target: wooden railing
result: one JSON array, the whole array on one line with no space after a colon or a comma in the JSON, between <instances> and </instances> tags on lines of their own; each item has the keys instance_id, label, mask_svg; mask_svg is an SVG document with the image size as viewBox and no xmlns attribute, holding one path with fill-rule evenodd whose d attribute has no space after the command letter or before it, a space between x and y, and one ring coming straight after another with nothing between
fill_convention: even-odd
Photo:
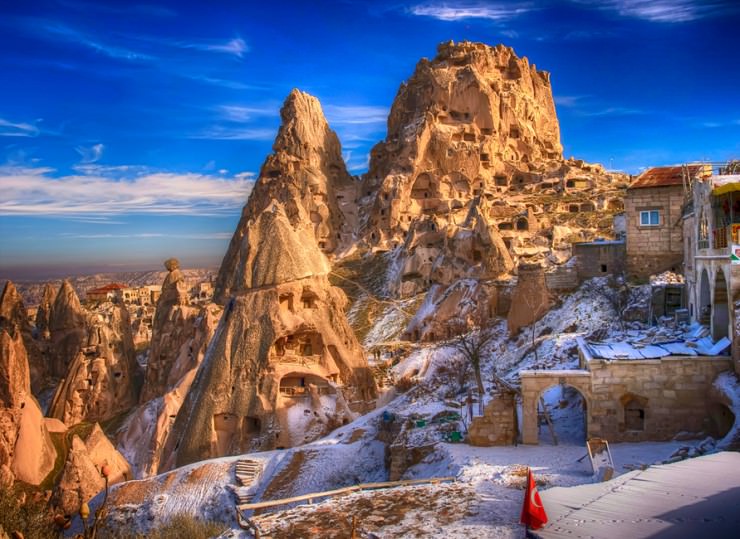
<instances>
[{"instance_id":1,"label":"wooden railing","mask_svg":"<svg viewBox=\"0 0 740 539\"><path fill-rule=\"evenodd\" d=\"M374 490L406 486L428 484L437 484L441 482L453 482L457 479L454 477L441 477L439 478L419 479L381 482L360 484L352 486L328 491L318 492L288 498L236 505L239 511L253 510L272 507L305 501L312 505L314 499L329 497L367 490Z\"/></svg>"}]
</instances>

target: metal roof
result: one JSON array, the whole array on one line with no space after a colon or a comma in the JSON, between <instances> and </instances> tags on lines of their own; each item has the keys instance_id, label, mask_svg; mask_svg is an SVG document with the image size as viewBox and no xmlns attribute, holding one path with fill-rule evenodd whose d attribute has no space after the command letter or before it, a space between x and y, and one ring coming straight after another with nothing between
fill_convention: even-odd
<instances>
[{"instance_id":1,"label":"metal roof","mask_svg":"<svg viewBox=\"0 0 740 539\"><path fill-rule=\"evenodd\" d=\"M640 175L629 187L629 189L658 187L679 186L683 186L683 166L670 166L666 167L656 167L649 169ZM698 175L707 167L701 163L694 165L687 165L688 173L693 177ZM709 173L712 173L710 168Z\"/></svg>"},{"instance_id":2,"label":"metal roof","mask_svg":"<svg viewBox=\"0 0 740 539\"><path fill-rule=\"evenodd\" d=\"M740 526L740 453L724 452L680 461L673 464L653 466L641 471L630 472L607 482L570 487L557 487L539 492L549 520L543 529L529 532L532 536L540 539L611 538L643 539L664 537L674 539L736 537Z\"/></svg>"}]
</instances>

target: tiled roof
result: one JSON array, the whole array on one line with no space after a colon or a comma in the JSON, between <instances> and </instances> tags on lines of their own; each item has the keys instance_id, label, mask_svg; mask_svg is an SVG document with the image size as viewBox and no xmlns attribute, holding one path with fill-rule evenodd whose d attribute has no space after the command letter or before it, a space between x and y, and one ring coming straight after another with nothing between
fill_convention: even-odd
<instances>
[{"instance_id":1,"label":"tiled roof","mask_svg":"<svg viewBox=\"0 0 740 539\"><path fill-rule=\"evenodd\" d=\"M669 166L667 167L655 167L648 170L641 174L629 187L629 189L658 187L679 186L683 185L683 166ZM687 165L688 172L691 177L699 175L703 170L705 165L698 164L696 165Z\"/></svg>"},{"instance_id":2,"label":"tiled roof","mask_svg":"<svg viewBox=\"0 0 740 539\"><path fill-rule=\"evenodd\" d=\"M87 293L104 293L111 292L122 289L127 288L127 286L123 284L119 283L112 283L107 285L87 291Z\"/></svg>"}]
</instances>

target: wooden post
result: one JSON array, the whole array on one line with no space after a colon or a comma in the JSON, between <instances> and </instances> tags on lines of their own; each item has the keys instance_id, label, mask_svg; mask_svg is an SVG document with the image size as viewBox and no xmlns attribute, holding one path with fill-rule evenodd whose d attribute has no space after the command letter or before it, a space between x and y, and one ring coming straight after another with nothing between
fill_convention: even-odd
<instances>
[{"instance_id":1,"label":"wooden post","mask_svg":"<svg viewBox=\"0 0 740 539\"><path fill-rule=\"evenodd\" d=\"M556 434L546 405L543 397L540 397L540 403L543 409L543 414L553 439L553 443L557 446L558 442Z\"/></svg>"}]
</instances>

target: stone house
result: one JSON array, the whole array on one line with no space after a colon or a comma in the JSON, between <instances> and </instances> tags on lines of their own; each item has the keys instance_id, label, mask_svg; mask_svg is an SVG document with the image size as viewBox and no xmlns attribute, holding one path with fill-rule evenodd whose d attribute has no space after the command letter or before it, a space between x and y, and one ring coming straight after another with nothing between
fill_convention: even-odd
<instances>
[{"instance_id":1,"label":"stone house","mask_svg":"<svg viewBox=\"0 0 740 539\"><path fill-rule=\"evenodd\" d=\"M573 244L573 252L577 260L576 264L578 280L580 282L593 277L622 273L625 268L625 241L610 241L598 240L591 242L581 242Z\"/></svg>"},{"instance_id":2,"label":"stone house","mask_svg":"<svg viewBox=\"0 0 740 539\"><path fill-rule=\"evenodd\" d=\"M740 192L740 175L717 174L694 182L692 186L692 200L686 205L683 222L685 254L684 258L685 274L688 291L688 305L690 317L711 328L711 336L715 341L727 336L733 343L732 348L736 373L740 371L740 345L736 341L740 335L735 325L740 319L740 314L734 304L740 295Z\"/></svg>"},{"instance_id":3,"label":"stone house","mask_svg":"<svg viewBox=\"0 0 740 539\"><path fill-rule=\"evenodd\" d=\"M711 175L711 167L701 164L651 168L640 175L628 188L625 199L626 233L626 261L628 274L634 278L645 279L654 274L669 270L678 271L683 263L682 211L692 179Z\"/></svg>"},{"instance_id":4,"label":"stone house","mask_svg":"<svg viewBox=\"0 0 740 539\"><path fill-rule=\"evenodd\" d=\"M663 357L619 359L600 357L590 344L579 338L578 345L580 368L571 370L520 370L522 397L522 441L526 444L537 444L539 436L538 405L541 396L550 388L557 385L574 387L586 403L585 416L587 437L601 437L613 442L632 442L669 440L682 432L707 433L720 438L729 432L735 418L721 400L711 398L712 384L719 374L732 369L732 359L727 356L682 356L668 355Z\"/></svg>"},{"instance_id":5,"label":"stone house","mask_svg":"<svg viewBox=\"0 0 740 539\"><path fill-rule=\"evenodd\" d=\"M122 300L122 291L127 288L126 285L119 283L110 283L110 284L100 287L88 290L86 293L86 300L93 302L100 302L118 300Z\"/></svg>"}]
</instances>

